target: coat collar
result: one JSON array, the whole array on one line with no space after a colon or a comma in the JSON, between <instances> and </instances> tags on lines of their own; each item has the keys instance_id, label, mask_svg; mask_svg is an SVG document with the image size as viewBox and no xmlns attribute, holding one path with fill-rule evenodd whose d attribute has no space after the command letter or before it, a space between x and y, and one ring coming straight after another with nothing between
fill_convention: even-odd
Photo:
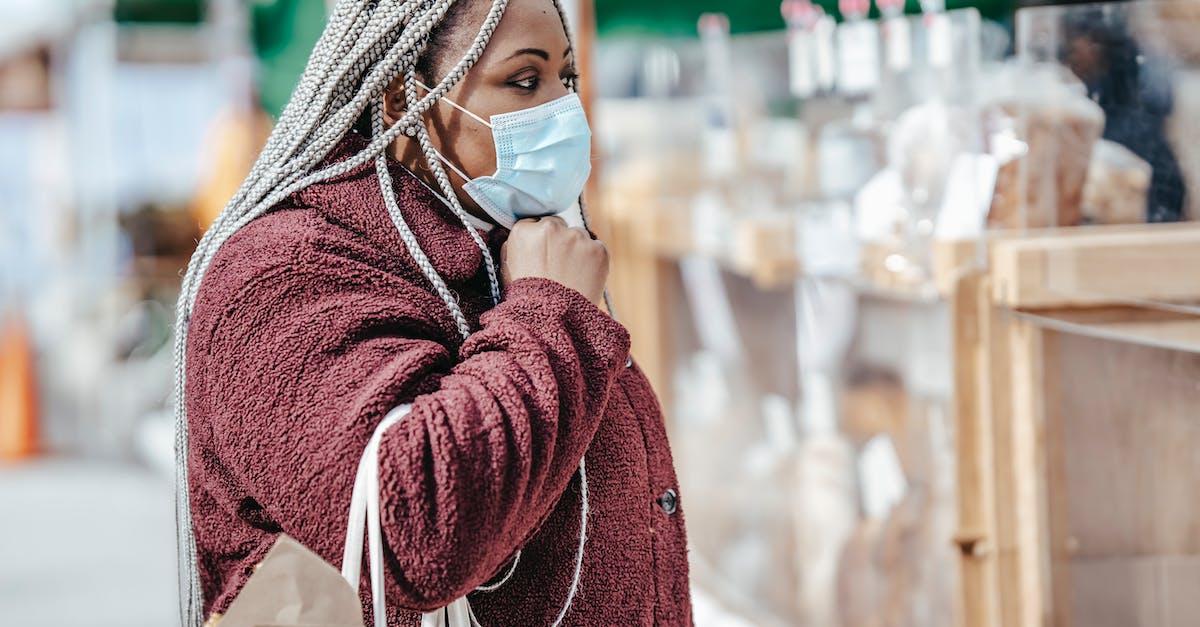
<instances>
[{"instance_id":1,"label":"coat collar","mask_svg":"<svg viewBox=\"0 0 1200 627\"><path fill-rule=\"evenodd\" d=\"M460 220L438 195L388 154L387 161L400 211L425 254L438 272L448 283L464 283L482 271L482 253ZM312 208L328 221L349 231L358 239L381 251L412 259L386 209L373 160L343 174L299 191L294 197L299 205ZM353 130L341 141L319 167L325 167L348 159L366 149L368 141ZM477 229L494 250L507 234L505 229L474 220L471 227Z\"/></svg>"}]
</instances>

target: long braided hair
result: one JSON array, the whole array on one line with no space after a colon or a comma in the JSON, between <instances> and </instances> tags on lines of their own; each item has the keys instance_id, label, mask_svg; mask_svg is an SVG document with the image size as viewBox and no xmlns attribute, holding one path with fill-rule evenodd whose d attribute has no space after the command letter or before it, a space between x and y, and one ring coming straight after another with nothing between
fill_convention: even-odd
<instances>
[{"instance_id":1,"label":"long braided hair","mask_svg":"<svg viewBox=\"0 0 1200 627\"><path fill-rule=\"evenodd\" d=\"M417 97L417 70L430 67L431 43L454 7L460 12L474 0L338 0L292 96L246 180L201 239L188 264L177 305L175 335L176 501L182 625L197 627L205 620L188 488L188 432L185 397L187 331L203 275L223 243L238 231L292 194L311 185L340 176L373 160L386 208L407 249L449 311L464 339L472 330L455 297L429 261L398 207L385 151L401 133L416 140L445 199L483 253L493 301L499 302L500 286L494 262L486 243L470 223L433 146L422 116L466 75L482 54L506 9L509 0L494 0L465 55L422 97ZM352 157L323 168L316 168L364 115L370 120L371 136L367 147ZM382 95L398 76L403 82L408 111L390 127L385 127ZM561 622L577 589L586 531L581 531L575 578L566 603L555 622ZM580 466L583 525L588 511L585 467ZM574 48L567 16L559 0L552 0L561 18L570 44ZM500 584L516 570L514 564ZM501 584L480 589L489 592Z\"/></svg>"}]
</instances>

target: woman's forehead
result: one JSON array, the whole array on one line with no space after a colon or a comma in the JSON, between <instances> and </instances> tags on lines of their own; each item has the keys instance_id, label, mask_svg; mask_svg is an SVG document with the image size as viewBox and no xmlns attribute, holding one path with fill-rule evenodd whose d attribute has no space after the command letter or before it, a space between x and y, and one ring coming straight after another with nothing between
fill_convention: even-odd
<instances>
[{"instance_id":1,"label":"woman's forehead","mask_svg":"<svg viewBox=\"0 0 1200 627\"><path fill-rule=\"evenodd\" d=\"M551 62L558 61L571 52L561 16L552 0L509 0L507 7L489 43L480 59L480 63L485 65L504 62L524 51L543 51Z\"/></svg>"}]
</instances>

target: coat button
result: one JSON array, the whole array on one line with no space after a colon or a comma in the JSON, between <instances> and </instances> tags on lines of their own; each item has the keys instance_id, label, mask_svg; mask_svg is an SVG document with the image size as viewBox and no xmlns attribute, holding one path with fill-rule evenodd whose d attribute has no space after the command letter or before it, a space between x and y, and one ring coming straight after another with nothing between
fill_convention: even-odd
<instances>
[{"instance_id":1,"label":"coat button","mask_svg":"<svg viewBox=\"0 0 1200 627\"><path fill-rule=\"evenodd\" d=\"M669 515L676 513L678 506L678 497L677 492L673 489L668 489L657 501L662 510Z\"/></svg>"}]
</instances>

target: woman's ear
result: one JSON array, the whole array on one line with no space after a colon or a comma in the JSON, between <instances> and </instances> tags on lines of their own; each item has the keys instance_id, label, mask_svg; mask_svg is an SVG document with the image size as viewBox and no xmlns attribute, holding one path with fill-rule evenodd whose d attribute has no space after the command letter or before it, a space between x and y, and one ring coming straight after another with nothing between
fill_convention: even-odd
<instances>
[{"instance_id":1,"label":"woman's ear","mask_svg":"<svg viewBox=\"0 0 1200 627\"><path fill-rule=\"evenodd\" d=\"M388 88L383 97L384 103L383 114L385 125L389 127L402 118L407 111L407 102L402 81L394 81Z\"/></svg>"}]
</instances>

